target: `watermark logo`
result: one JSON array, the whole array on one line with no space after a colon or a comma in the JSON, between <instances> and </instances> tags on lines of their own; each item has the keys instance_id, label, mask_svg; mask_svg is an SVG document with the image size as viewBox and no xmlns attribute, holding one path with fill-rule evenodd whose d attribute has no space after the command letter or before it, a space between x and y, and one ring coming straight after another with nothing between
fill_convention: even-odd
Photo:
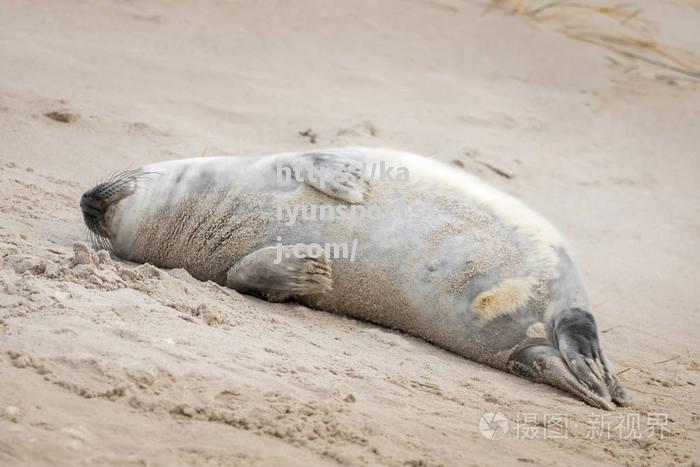
<instances>
[{"instance_id":1,"label":"watermark logo","mask_svg":"<svg viewBox=\"0 0 700 467\"><path fill-rule=\"evenodd\" d=\"M648 413L646 419L646 424L641 424L642 420L639 413L628 413L626 414L597 414L589 416L587 423L587 430L586 437L589 439L637 439L658 437L662 440L668 432L668 415L664 413Z\"/></svg>"},{"instance_id":2,"label":"watermark logo","mask_svg":"<svg viewBox=\"0 0 700 467\"><path fill-rule=\"evenodd\" d=\"M549 413L541 415L537 413L521 413L519 412L516 417L515 424L512 434L517 439L535 439L539 438L546 439L564 439L568 438L568 416L564 414Z\"/></svg>"},{"instance_id":3,"label":"watermark logo","mask_svg":"<svg viewBox=\"0 0 700 467\"><path fill-rule=\"evenodd\" d=\"M507 435L515 439L567 439L569 434L570 422L567 414L518 412L513 420L509 420L503 413L485 412L480 418L478 426L480 433L489 440L503 439ZM603 414L596 413L588 416L584 427L582 423L573 423L579 432L585 428L585 438L590 439L646 439L657 438L662 439L670 431L668 425L669 421L667 413L649 413L643 416L639 413Z\"/></svg>"},{"instance_id":4,"label":"watermark logo","mask_svg":"<svg viewBox=\"0 0 700 467\"><path fill-rule=\"evenodd\" d=\"M504 438L507 435L509 427L509 422L505 415L499 412L495 413L491 412L486 412L481 417L479 421L479 431L484 437L490 440L496 440Z\"/></svg>"}]
</instances>

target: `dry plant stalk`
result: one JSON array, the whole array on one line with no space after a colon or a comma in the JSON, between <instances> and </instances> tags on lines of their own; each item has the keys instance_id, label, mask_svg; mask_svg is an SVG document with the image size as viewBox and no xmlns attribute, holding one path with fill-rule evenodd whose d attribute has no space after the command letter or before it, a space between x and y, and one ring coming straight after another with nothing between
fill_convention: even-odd
<instances>
[{"instance_id":1,"label":"dry plant stalk","mask_svg":"<svg viewBox=\"0 0 700 467\"><path fill-rule=\"evenodd\" d=\"M522 15L539 24L557 22L562 26L558 31L570 38L598 45L635 63L640 62L672 71L693 78L700 79L700 59L687 51L658 42L654 36L654 27L652 22L642 16L642 10L632 5L626 4L606 5L569 1L515 0L492 0L493 4L514 14ZM611 60L612 63L625 67L617 61Z\"/></svg>"}]
</instances>

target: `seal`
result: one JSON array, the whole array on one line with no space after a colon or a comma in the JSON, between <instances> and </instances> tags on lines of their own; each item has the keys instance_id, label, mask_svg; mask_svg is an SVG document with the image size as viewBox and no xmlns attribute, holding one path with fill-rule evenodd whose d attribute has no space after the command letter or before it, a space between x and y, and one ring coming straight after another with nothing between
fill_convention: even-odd
<instances>
[{"instance_id":1,"label":"seal","mask_svg":"<svg viewBox=\"0 0 700 467\"><path fill-rule=\"evenodd\" d=\"M630 401L603 352L587 293L569 253L568 246L556 228L518 200L491 187L461 169L410 153L375 148L341 148L309 153L288 153L249 157L210 157L153 163L135 171L121 173L85 192L80 203L86 224L98 247L109 249L126 260L170 268L184 268L197 279L214 281L238 291L273 301L295 301L313 308L349 316L412 334L465 357L570 392L592 406L611 410Z\"/></svg>"}]
</instances>

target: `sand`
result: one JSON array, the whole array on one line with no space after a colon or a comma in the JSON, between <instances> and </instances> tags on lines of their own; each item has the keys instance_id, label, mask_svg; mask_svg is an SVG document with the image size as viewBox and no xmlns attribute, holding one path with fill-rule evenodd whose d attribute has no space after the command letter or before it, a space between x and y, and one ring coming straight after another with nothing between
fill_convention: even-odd
<instances>
[{"instance_id":1,"label":"sand","mask_svg":"<svg viewBox=\"0 0 700 467\"><path fill-rule=\"evenodd\" d=\"M700 34L700 7L696 1L635 1L626 9L563 8L558 2L440 0L207 2L105 1L24 2L5 0L0 8L0 465L412 465L698 465L700 434L699 312L700 210L698 139L700 132ZM639 421L642 432L664 417L663 433L597 436L590 425L604 414L561 392L476 364L399 333L292 304L270 304L191 278L186 272L125 263L88 249L78 204L80 194L107 173L159 160L218 154L246 154L347 145L389 146L453 162L530 204L559 226L569 240L589 287L604 346L637 405L610 415ZM499 440L486 439L478 424L484 412L504 414L511 430ZM545 430L553 413L567 418L566 439Z\"/></svg>"}]
</instances>

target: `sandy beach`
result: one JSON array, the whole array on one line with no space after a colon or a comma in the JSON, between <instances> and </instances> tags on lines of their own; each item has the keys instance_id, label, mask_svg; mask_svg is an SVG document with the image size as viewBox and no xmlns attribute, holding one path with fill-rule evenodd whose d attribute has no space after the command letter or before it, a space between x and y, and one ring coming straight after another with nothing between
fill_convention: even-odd
<instances>
[{"instance_id":1,"label":"sandy beach","mask_svg":"<svg viewBox=\"0 0 700 467\"><path fill-rule=\"evenodd\" d=\"M700 290L695 270L700 264L700 2L688 0L615 2L584 2L430 0L259 2L13 1L0 4L0 465L7 465L219 465L562 466L567 465L700 466ZM520 198L553 222L568 239L589 289L605 350L636 402L612 413L595 409L561 391L483 366L401 333L293 304L273 304L193 279L187 272L125 262L90 248L79 205L80 195L109 173L160 160L315 149L348 145L391 147L449 162ZM479 425L485 414L502 414L509 431L493 440Z\"/></svg>"}]
</instances>

